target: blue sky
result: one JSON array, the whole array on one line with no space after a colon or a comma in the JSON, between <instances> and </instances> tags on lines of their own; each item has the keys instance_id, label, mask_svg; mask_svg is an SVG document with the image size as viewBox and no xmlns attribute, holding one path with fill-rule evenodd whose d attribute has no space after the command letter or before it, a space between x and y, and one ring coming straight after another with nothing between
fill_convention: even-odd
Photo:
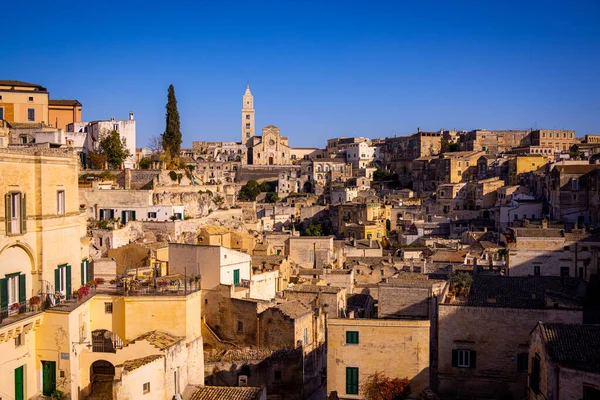
<instances>
[{"instance_id":1,"label":"blue sky","mask_svg":"<svg viewBox=\"0 0 600 400\"><path fill-rule=\"evenodd\" d=\"M25 16L3 19L4 38L0 66L0 78L29 81L47 86L53 98L77 98L83 105L83 120L117 118L125 120L132 109L138 122L138 147L145 145L150 137L164 131L164 116L168 84L174 84L182 123L183 146L190 146L193 140L224 141L240 140L242 94L249 79L255 99L257 127L276 124L294 147L324 146L326 139L339 136L381 137L410 134L420 129L527 129L533 127L551 129L575 129L578 136L600 132L600 1L522 1L388 1L222 2L36 1L3 5L3 14Z\"/></svg>"}]
</instances>

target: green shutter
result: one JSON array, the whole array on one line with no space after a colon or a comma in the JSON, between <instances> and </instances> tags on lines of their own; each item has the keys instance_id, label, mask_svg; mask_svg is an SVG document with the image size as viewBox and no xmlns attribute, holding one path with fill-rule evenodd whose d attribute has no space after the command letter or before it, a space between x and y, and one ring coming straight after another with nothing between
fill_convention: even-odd
<instances>
[{"instance_id":1,"label":"green shutter","mask_svg":"<svg viewBox=\"0 0 600 400\"><path fill-rule=\"evenodd\" d=\"M61 287L60 286L60 268L56 268L54 271L55 279L55 291L60 291Z\"/></svg>"},{"instance_id":2,"label":"green shutter","mask_svg":"<svg viewBox=\"0 0 600 400\"><path fill-rule=\"evenodd\" d=\"M359 342L359 332L357 331L347 331L346 334L346 344L358 344Z\"/></svg>"},{"instance_id":3,"label":"green shutter","mask_svg":"<svg viewBox=\"0 0 600 400\"><path fill-rule=\"evenodd\" d=\"M26 295L27 297L26 288L26 277L23 273L18 276L19 282L19 302L22 303L26 301Z\"/></svg>"},{"instance_id":4,"label":"green shutter","mask_svg":"<svg viewBox=\"0 0 600 400\"><path fill-rule=\"evenodd\" d=\"M22 234L26 233L27 229L27 223L26 202L26 194L22 194L21 197L21 232Z\"/></svg>"},{"instance_id":5,"label":"green shutter","mask_svg":"<svg viewBox=\"0 0 600 400\"><path fill-rule=\"evenodd\" d=\"M67 298L70 298L72 294L71 279L71 267L68 263L66 266L66 294Z\"/></svg>"},{"instance_id":6,"label":"green shutter","mask_svg":"<svg viewBox=\"0 0 600 400\"><path fill-rule=\"evenodd\" d=\"M0 279L0 308L4 308L8 307L8 282L6 278L2 278L4 279Z\"/></svg>"},{"instance_id":7,"label":"green shutter","mask_svg":"<svg viewBox=\"0 0 600 400\"><path fill-rule=\"evenodd\" d=\"M124 224L126 223L126 213L127 212L123 211L121 213L121 223Z\"/></svg>"},{"instance_id":8,"label":"green shutter","mask_svg":"<svg viewBox=\"0 0 600 400\"><path fill-rule=\"evenodd\" d=\"M458 367L458 351L457 349L453 349L452 352L452 367Z\"/></svg>"},{"instance_id":9,"label":"green shutter","mask_svg":"<svg viewBox=\"0 0 600 400\"><path fill-rule=\"evenodd\" d=\"M80 278L82 287L84 284L85 286L85 260L82 260L80 265L81 271Z\"/></svg>"},{"instance_id":10,"label":"green shutter","mask_svg":"<svg viewBox=\"0 0 600 400\"><path fill-rule=\"evenodd\" d=\"M132 211L132 215L131 219L134 220L136 220L136 211Z\"/></svg>"},{"instance_id":11,"label":"green shutter","mask_svg":"<svg viewBox=\"0 0 600 400\"><path fill-rule=\"evenodd\" d=\"M346 370L346 394L358 394L358 368L351 367L347 367Z\"/></svg>"},{"instance_id":12,"label":"green shutter","mask_svg":"<svg viewBox=\"0 0 600 400\"><path fill-rule=\"evenodd\" d=\"M91 281L92 279L92 275L90 267L90 263L89 259L86 259L85 261L86 265L87 277L87 281Z\"/></svg>"},{"instance_id":13,"label":"green shutter","mask_svg":"<svg viewBox=\"0 0 600 400\"><path fill-rule=\"evenodd\" d=\"M241 270L238 269L234 270L233 282L235 286L236 286L240 284L240 271Z\"/></svg>"},{"instance_id":14,"label":"green shutter","mask_svg":"<svg viewBox=\"0 0 600 400\"><path fill-rule=\"evenodd\" d=\"M9 193L5 195L5 219L6 233L7 235L11 234L11 194Z\"/></svg>"}]
</instances>

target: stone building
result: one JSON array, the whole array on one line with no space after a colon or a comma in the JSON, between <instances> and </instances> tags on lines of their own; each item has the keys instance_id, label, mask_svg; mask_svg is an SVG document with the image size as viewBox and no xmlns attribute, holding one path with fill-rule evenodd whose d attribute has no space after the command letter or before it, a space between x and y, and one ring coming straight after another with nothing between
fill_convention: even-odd
<instances>
[{"instance_id":1,"label":"stone building","mask_svg":"<svg viewBox=\"0 0 600 400\"><path fill-rule=\"evenodd\" d=\"M307 305L313 308L324 307L324 312L328 318L344 317L346 309L346 298L347 292L345 288L332 286L325 286L306 284L299 284L291 286L284 290L284 297L290 301L298 300Z\"/></svg>"},{"instance_id":2,"label":"stone building","mask_svg":"<svg viewBox=\"0 0 600 400\"><path fill-rule=\"evenodd\" d=\"M288 144L288 138L280 135L280 129L272 124L262 129L262 136L253 135L247 142L248 148L248 164L255 165L291 165L290 152L290 148Z\"/></svg>"},{"instance_id":3,"label":"stone building","mask_svg":"<svg viewBox=\"0 0 600 400\"><path fill-rule=\"evenodd\" d=\"M355 319L340 319L332 318L327 320L327 393L337 392L338 399L358 399L365 381L375 372L379 372L390 378L409 378L412 395L416 396L429 385L430 324L428 320L394 320L353 318Z\"/></svg>"},{"instance_id":4,"label":"stone building","mask_svg":"<svg viewBox=\"0 0 600 400\"><path fill-rule=\"evenodd\" d=\"M464 151L484 151L488 154L492 155L509 151L513 148L521 146L526 143L529 134L529 130L471 130L460 138L460 149Z\"/></svg>"},{"instance_id":5,"label":"stone building","mask_svg":"<svg viewBox=\"0 0 600 400\"><path fill-rule=\"evenodd\" d=\"M301 236L296 237L289 237L286 242L285 252L296 265L303 268L317 268L329 265L333 262L334 258L333 236L321 237Z\"/></svg>"},{"instance_id":6,"label":"stone building","mask_svg":"<svg viewBox=\"0 0 600 400\"><path fill-rule=\"evenodd\" d=\"M596 399L600 398L600 325L593 325L550 323L539 322L531 334L528 358L526 353L519 358L520 367L526 369L529 375L527 398L531 400L544 399L558 399L579 400Z\"/></svg>"},{"instance_id":7,"label":"stone building","mask_svg":"<svg viewBox=\"0 0 600 400\"><path fill-rule=\"evenodd\" d=\"M528 136L528 145L545 147L546 146L552 147L555 153L568 152L572 145L577 144L578 140L575 135L575 131L571 130L549 130L542 129L538 130L532 130Z\"/></svg>"},{"instance_id":8,"label":"stone building","mask_svg":"<svg viewBox=\"0 0 600 400\"><path fill-rule=\"evenodd\" d=\"M550 191L549 195L550 209L550 217L573 225L577 223L581 226L591 221L591 215L594 211L590 205L591 198L590 194L596 189L590 184L595 181L590 176L600 169L600 165L593 165L557 165L552 169L549 177L550 181Z\"/></svg>"},{"instance_id":9,"label":"stone building","mask_svg":"<svg viewBox=\"0 0 600 400\"><path fill-rule=\"evenodd\" d=\"M85 219L80 213L77 191L77 178L78 158L73 152L59 149L26 149L0 150L0 188L4 213L0 227L0 338L0 350L4 361L0 366L0 386L4 395L16 399L18 393L29 398L39 393L41 386L42 360L49 360L45 354L42 358L28 356L37 353L36 341L43 341L36 332L44 320L42 312L46 301L56 302L59 297L70 298L75 290L92 278L89 261ZM55 363L51 373L59 375ZM56 351L52 359L57 357Z\"/></svg>"},{"instance_id":10,"label":"stone building","mask_svg":"<svg viewBox=\"0 0 600 400\"><path fill-rule=\"evenodd\" d=\"M108 120L102 120L92 121L87 124L87 131L91 138L93 143L93 150L96 151L99 149L99 144L102 137L114 130L118 132L127 149L130 153L130 157L128 157L124 163L125 168L132 168L135 166L136 146L136 122L134 118L134 114L131 110L129 113L129 118L125 120L117 120L113 117Z\"/></svg>"},{"instance_id":11,"label":"stone building","mask_svg":"<svg viewBox=\"0 0 600 400\"><path fill-rule=\"evenodd\" d=\"M248 84L246 88L245 92L243 96L242 117L242 128L241 143L245 144L252 140L255 134L255 111L254 107L253 96L250 90L250 85Z\"/></svg>"},{"instance_id":12,"label":"stone building","mask_svg":"<svg viewBox=\"0 0 600 400\"><path fill-rule=\"evenodd\" d=\"M0 127L4 126L4 120L10 125L15 123L40 124L40 127L46 126L64 130L69 123L80 122L82 106L77 100L61 100L49 99L49 93L47 89L41 85L25 82L13 80L0 80Z\"/></svg>"},{"instance_id":13,"label":"stone building","mask_svg":"<svg viewBox=\"0 0 600 400\"><path fill-rule=\"evenodd\" d=\"M438 308L439 317L438 334L439 345L436 386L440 396L450 396L460 398L487 398L494 399L523 398L526 394L527 370L518 360L526 358L529 348L529 335L537 322L552 323L582 323L583 315L582 299L585 294L585 282L576 278L532 276L528 277L511 277L476 275L468 293L464 296L453 297L445 295Z\"/></svg>"}]
</instances>

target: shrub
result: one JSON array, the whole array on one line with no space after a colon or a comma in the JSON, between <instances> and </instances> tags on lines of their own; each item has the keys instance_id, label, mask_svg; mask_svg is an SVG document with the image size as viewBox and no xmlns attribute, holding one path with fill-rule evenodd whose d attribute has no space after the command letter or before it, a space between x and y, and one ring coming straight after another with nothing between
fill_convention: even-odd
<instances>
[{"instance_id":1,"label":"shrub","mask_svg":"<svg viewBox=\"0 0 600 400\"><path fill-rule=\"evenodd\" d=\"M172 181L176 181L178 177L177 173L175 171L171 170L169 173L169 177L170 177Z\"/></svg>"}]
</instances>

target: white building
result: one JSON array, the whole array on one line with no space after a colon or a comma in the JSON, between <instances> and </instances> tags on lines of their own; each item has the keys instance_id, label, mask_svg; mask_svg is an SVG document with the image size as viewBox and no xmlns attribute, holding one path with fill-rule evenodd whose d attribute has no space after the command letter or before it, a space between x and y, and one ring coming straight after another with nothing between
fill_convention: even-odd
<instances>
[{"instance_id":1,"label":"white building","mask_svg":"<svg viewBox=\"0 0 600 400\"><path fill-rule=\"evenodd\" d=\"M130 111L128 120L117 120L113 117L109 120L92 121L87 126L87 130L94 144L94 150L98 150L101 135L111 132L112 130L116 130L124 141L126 147L129 151L131 155L124 163L124 168L132 168L135 166L136 146L136 122L134 118L134 113Z\"/></svg>"},{"instance_id":2,"label":"white building","mask_svg":"<svg viewBox=\"0 0 600 400\"><path fill-rule=\"evenodd\" d=\"M538 220L542 219L542 204L540 201L530 200L514 200L505 206L500 206L499 219L499 225L501 229L505 229L515 221L521 221L525 219L530 220Z\"/></svg>"},{"instance_id":3,"label":"white building","mask_svg":"<svg viewBox=\"0 0 600 400\"><path fill-rule=\"evenodd\" d=\"M358 197L358 193L359 189L358 187L336 187L331 189L330 198L332 204L345 203L353 201L354 199Z\"/></svg>"},{"instance_id":4,"label":"white building","mask_svg":"<svg viewBox=\"0 0 600 400\"><path fill-rule=\"evenodd\" d=\"M346 150L346 162L352 163L353 170L357 170L368 167L371 162L375 159L376 152L376 148L364 142L349 144Z\"/></svg>"}]
</instances>

